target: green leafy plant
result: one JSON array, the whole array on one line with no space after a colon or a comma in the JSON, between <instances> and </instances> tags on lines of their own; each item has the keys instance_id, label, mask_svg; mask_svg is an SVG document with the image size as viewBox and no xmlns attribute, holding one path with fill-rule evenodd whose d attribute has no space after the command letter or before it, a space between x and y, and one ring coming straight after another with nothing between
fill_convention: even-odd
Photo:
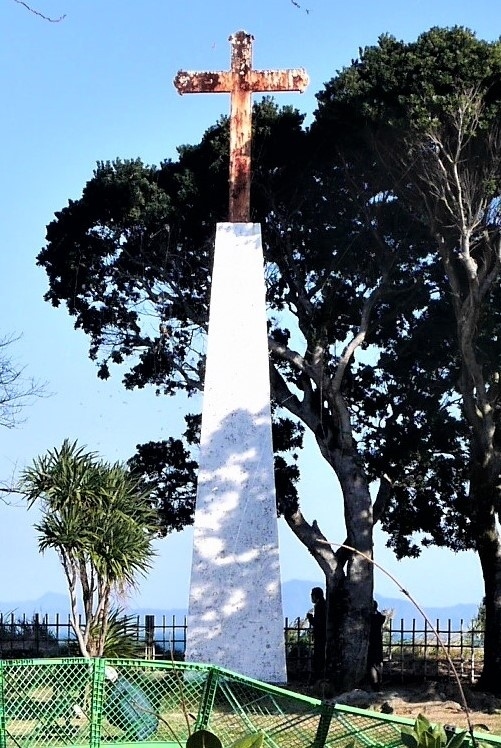
<instances>
[{"instance_id":1,"label":"green leafy plant","mask_svg":"<svg viewBox=\"0 0 501 748\"><path fill-rule=\"evenodd\" d=\"M126 616L122 608L117 608L112 610L109 616L104 644L103 656L110 658L136 658L144 655L144 645L138 641L138 631L137 616ZM100 634L100 626L94 626L91 631L91 638L98 638Z\"/></svg>"},{"instance_id":2,"label":"green leafy plant","mask_svg":"<svg viewBox=\"0 0 501 748\"><path fill-rule=\"evenodd\" d=\"M461 748L467 736L467 731L464 731L456 733L451 731L448 735L443 725L437 724L432 724L424 715L419 714L415 722L413 727L403 726L401 729L401 739L406 748Z\"/></svg>"},{"instance_id":3,"label":"green leafy plant","mask_svg":"<svg viewBox=\"0 0 501 748\"><path fill-rule=\"evenodd\" d=\"M204 729L200 729L191 734L186 742L186 748L223 748L221 740L213 733ZM234 741L229 748L262 748L265 735L261 732L247 734Z\"/></svg>"},{"instance_id":4,"label":"green leafy plant","mask_svg":"<svg viewBox=\"0 0 501 748\"><path fill-rule=\"evenodd\" d=\"M261 731L257 733L251 733L243 736L235 741L229 748L262 748L264 740L264 735Z\"/></svg>"},{"instance_id":5,"label":"green leafy plant","mask_svg":"<svg viewBox=\"0 0 501 748\"><path fill-rule=\"evenodd\" d=\"M61 448L51 450L37 459L22 473L19 490L25 495L29 507L38 502L42 518L35 526L39 536L39 548L41 552L51 548L57 552L65 574L69 593L71 623L82 655L86 657L102 656L104 651L112 597L116 593L122 595L136 584L138 575L144 575L149 569L155 553L152 543L157 530L156 517L148 493L124 465L105 463L94 454L65 439ZM82 610L84 622L80 625L79 606Z\"/></svg>"},{"instance_id":6,"label":"green leafy plant","mask_svg":"<svg viewBox=\"0 0 501 748\"><path fill-rule=\"evenodd\" d=\"M223 748L221 740L213 733L203 728L192 733L186 741L186 748Z\"/></svg>"}]
</instances>

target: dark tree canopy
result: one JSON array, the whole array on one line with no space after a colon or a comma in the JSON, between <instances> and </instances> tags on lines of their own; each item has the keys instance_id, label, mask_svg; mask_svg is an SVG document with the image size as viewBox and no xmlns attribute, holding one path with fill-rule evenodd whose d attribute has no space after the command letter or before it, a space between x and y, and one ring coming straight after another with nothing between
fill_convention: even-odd
<instances>
[{"instance_id":1,"label":"dark tree canopy","mask_svg":"<svg viewBox=\"0 0 501 748\"><path fill-rule=\"evenodd\" d=\"M337 370L368 473L376 480L384 469L401 495L385 525L394 531L394 544L399 553L416 552L404 539L415 530L419 504L429 506L438 486L427 485L428 470L421 467L418 440L430 408L438 411L443 388L428 394L419 420L407 396L420 397L416 384L423 375L418 361L413 361L415 373L403 387L393 359L415 353L411 337L416 303L427 315L428 287L435 281L422 258L427 240L418 224L403 213L398 214L384 193L375 200L374 186L358 184L359 176L350 172L336 153L325 163L325 137L302 130L302 116L290 109L278 110L270 100L266 100L255 108L252 198L253 219L262 223L266 255L271 334L274 344L274 383L278 391L288 382L306 393L317 412L315 430L326 444L335 434L318 432L323 419L318 397L318 382L311 382L306 367L299 367L279 352L300 334L308 341L308 351L318 345L327 377ZM123 382L128 389L153 384L159 393L172 394L181 389L191 394L200 389L204 371L203 338L206 331L214 228L226 209L227 159L227 123L224 118L206 133L199 146L181 146L178 161L166 161L158 168L144 166L140 161L100 163L79 201L71 201L48 227L46 248L38 256L51 281L46 298L58 306L62 301L91 340L90 355L98 361L100 377L110 377L112 363L132 362ZM375 295L364 347L371 352L339 369L340 352L362 317L369 294ZM426 515L424 529L442 543L448 531L441 527L439 501L433 519ZM439 481L448 481L457 465L443 462ZM402 481L401 466L408 458L412 461L414 475ZM397 531L391 522L395 511L407 520ZM411 485L418 502L400 501Z\"/></svg>"},{"instance_id":2,"label":"dark tree canopy","mask_svg":"<svg viewBox=\"0 0 501 748\"><path fill-rule=\"evenodd\" d=\"M436 287L430 289L427 315L434 306L441 309L441 319L421 317L431 341L442 325L442 341L427 358L437 365L420 370L420 392L430 393L439 376L445 385L444 396L458 405L451 411L453 432L443 432L443 449L456 450L464 455L463 490L459 494L449 490L441 507L442 516L449 514L446 545L474 547L480 557L485 585L486 634L483 685L497 690L501 671L501 571L500 498L501 448L499 341L500 320L501 221L500 204L501 182L501 43L479 41L471 31L458 27L451 29L432 29L410 45L386 36L380 38L378 45L361 51L360 58L329 83L319 97L316 125L323 134L335 131L345 159L368 164L363 174L381 191L391 192L393 204L420 223L429 238L428 265L436 270ZM430 410L425 416L433 428L433 438L439 442L440 431ZM436 470L426 478L429 486L438 477Z\"/></svg>"},{"instance_id":3,"label":"dark tree canopy","mask_svg":"<svg viewBox=\"0 0 501 748\"><path fill-rule=\"evenodd\" d=\"M192 458L181 440L172 437L160 442L150 442L138 445L136 454L127 462L133 475L137 475L146 489L150 490L150 498L158 509L160 529L163 535L174 530L178 531L193 522L196 493L196 473L197 463Z\"/></svg>"}]
</instances>

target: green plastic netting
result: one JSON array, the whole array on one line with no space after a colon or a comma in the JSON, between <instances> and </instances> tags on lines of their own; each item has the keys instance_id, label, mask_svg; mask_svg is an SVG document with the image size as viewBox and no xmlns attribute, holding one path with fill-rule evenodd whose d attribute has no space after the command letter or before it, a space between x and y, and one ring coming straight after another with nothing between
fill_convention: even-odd
<instances>
[{"instance_id":1,"label":"green plastic netting","mask_svg":"<svg viewBox=\"0 0 501 748\"><path fill-rule=\"evenodd\" d=\"M324 702L241 676L218 667L188 663L70 658L50 660L16 660L0 662L0 748L57 748L65 746L137 745L148 746L171 745L184 746L189 735L197 729L205 728L217 734L225 747L248 733L263 732L265 745L273 748L334 747L371 748L401 746L400 732L402 725L414 724L411 720ZM484 734L478 737L482 744L501 746L501 740Z\"/></svg>"}]
</instances>

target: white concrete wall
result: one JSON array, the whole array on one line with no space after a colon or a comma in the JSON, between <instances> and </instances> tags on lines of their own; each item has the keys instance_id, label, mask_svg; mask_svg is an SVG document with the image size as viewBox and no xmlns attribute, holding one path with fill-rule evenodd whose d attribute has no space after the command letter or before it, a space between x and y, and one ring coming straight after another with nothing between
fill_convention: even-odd
<instances>
[{"instance_id":1,"label":"white concrete wall","mask_svg":"<svg viewBox=\"0 0 501 748\"><path fill-rule=\"evenodd\" d=\"M201 444L187 636L187 660L216 664L266 682L285 683L286 673L271 430L269 373L262 246L259 224L223 223L217 224L202 421Z\"/></svg>"}]
</instances>

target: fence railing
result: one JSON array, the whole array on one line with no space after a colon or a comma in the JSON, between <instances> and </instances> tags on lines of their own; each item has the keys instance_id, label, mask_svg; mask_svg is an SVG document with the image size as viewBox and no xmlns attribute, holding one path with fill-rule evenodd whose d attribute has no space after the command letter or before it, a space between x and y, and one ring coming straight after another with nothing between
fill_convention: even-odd
<instances>
[{"instance_id":1,"label":"fence railing","mask_svg":"<svg viewBox=\"0 0 501 748\"><path fill-rule=\"evenodd\" d=\"M440 679L452 676L451 659L460 677L474 683L483 666L483 631L463 621L455 625L450 621L434 623L438 638L426 621L419 623L415 619L410 622L389 620L383 630L384 674L386 680L429 679ZM0 614L0 659L10 659L78 656L78 648L69 617L57 614L51 618L47 615L34 614L31 618ZM150 660L173 660L183 659L186 641L187 617L145 615L127 617L127 637L134 643L136 656ZM284 628L288 676L290 681L301 681L308 679L312 650L312 638L309 625L300 619L290 620L286 618Z\"/></svg>"},{"instance_id":2,"label":"fence railing","mask_svg":"<svg viewBox=\"0 0 501 748\"><path fill-rule=\"evenodd\" d=\"M384 657L384 667L387 677L403 679L412 677L427 680L453 676L451 662L461 678L473 683L480 674L483 666L483 651L484 631L462 620L454 626L450 619L445 622L435 621L432 629L425 619L418 629L416 621L412 621L410 627L405 625L403 620L397 623L391 620L385 625L383 633Z\"/></svg>"}]
</instances>

